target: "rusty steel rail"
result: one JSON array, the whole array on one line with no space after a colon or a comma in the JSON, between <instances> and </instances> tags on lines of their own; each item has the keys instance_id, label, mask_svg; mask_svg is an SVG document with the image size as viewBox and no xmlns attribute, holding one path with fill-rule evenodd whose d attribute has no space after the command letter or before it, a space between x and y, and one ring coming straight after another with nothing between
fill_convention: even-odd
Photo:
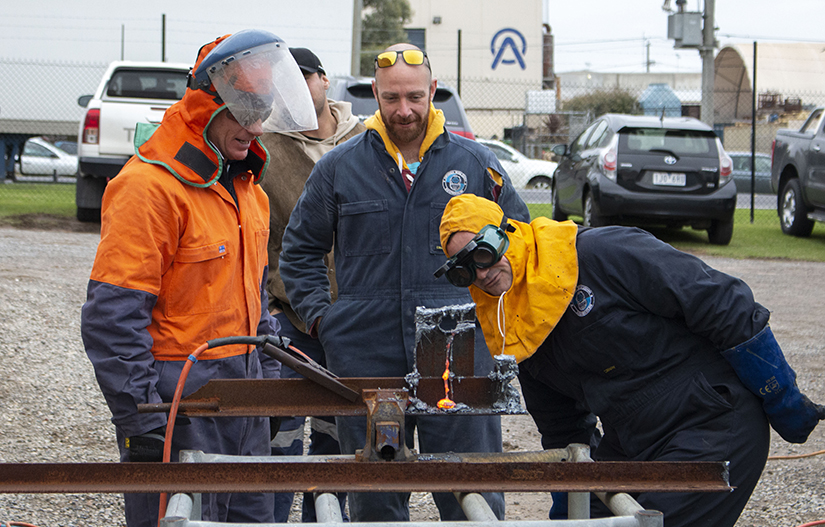
<instances>
[{"instance_id":1,"label":"rusty steel rail","mask_svg":"<svg viewBox=\"0 0 825 527\"><path fill-rule=\"evenodd\" d=\"M367 407L362 397L351 401L307 379L239 379L235 380L212 380L180 402L179 415L194 417L240 417L263 416L355 416L367 414ZM409 393L424 405L408 406L406 414L433 415L498 414L525 414L520 405L500 401L496 382L484 377L467 377L453 381L451 397L459 404L452 410L439 410L436 403L444 397L444 381L440 378L425 378L419 379L415 394ZM408 387L404 378L337 378L340 382L360 394L363 390L380 389L404 389ZM139 413L169 412L172 403L138 404Z\"/></svg>"},{"instance_id":2,"label":"rusty steel rail","mask_svg":"<svg viewBox=\"0 0 825 527\"><path fill-rule=\"evenodd\" d=\"M396 462L356 462L352 455L318 462L268 461L268 457L248 458L248 462L174 463L126 463L0 464L0 493L130 493L163 492L491 492L729 492L727 462L596 462L590 463L509 461L501 462L449 461L447 456L427 455L428 461Z\"/></svg>"}]
</instances>

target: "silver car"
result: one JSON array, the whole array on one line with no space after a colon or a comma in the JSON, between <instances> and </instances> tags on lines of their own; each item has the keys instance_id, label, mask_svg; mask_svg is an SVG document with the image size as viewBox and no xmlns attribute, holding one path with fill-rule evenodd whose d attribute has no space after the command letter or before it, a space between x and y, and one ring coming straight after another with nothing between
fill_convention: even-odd
<instances>
[{"instance_id":1,"label":"silver car","mask_svg":"<svg viewBox=\"0 0 825 527\"><path fill-rule=\"evenodd\" d=\"M495 155L511 179L516 188L541 189L551 190L553 173L557 167L556 163L544 160L529 158L505 143L494 140L476 138L476 141L488 147Z\"/></svg>"},{"instance_id":2,"label":"silver car","mask_svg":"<svg viewBox=\"0 0 825 527\"><path fill-rule=\"evenodd\" d=\"M733 178L735 182L738 194L750 194L751 190L751 152L727 152L733 163ZM775 194L771 186L771 159L769 154L761 153L755 153L755 194Z\"/></svg>"},{"instance_id":3,"label":"silver car","mask_svg":"<svg viewBox=\"0 0 825 527\"><path fill-rule=\"evenodd\" d=\"M31 176L52 176L56 181L59 176L76 176L78 169L78 157L63 150L41 138L31 138L26 141L20 157L20 171L22 175Z\"/></svg>"}]
</instances>

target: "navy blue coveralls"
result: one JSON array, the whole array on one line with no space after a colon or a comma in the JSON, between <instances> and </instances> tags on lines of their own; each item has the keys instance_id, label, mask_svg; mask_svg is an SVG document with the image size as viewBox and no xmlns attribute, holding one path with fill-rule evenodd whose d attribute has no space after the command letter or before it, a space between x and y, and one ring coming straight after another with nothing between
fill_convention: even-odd
<instances>
[{"instance_id":1,"label":"navy blue coveralls","mask_svg":"<svg viewBox=\"0 0 825 527\"><path fill-rule=\"evenodd\" d=\"M454 287L444 279L435 280L432 273L443 264L444 254L440 246L439 227L443 211L451 196L468 192L497 201L508 217L528 222L529 212L493 154L482 145L446 131L437 137L421 162L409 193L404 185L397 163L387 152L378 132L369 130L327 153L316 165L290 218L283 240L280 270L291 305L308 326L322 316L317 332L327 355L328 368L341 377L402 377L413 371L415 351L414 313L417 306L432 308L472 302L468 290ZM413 431L417 425L420 452L501 452L500 417L494 416L429 417L407 418L407 444L413 447ZM352 521L407 520L409 493L349 494ZM337 418L342 453L351 454L365 446L366 424L364 417ZM444 521L466 519L452 493L437 493L433 497ZM494 366L481 332L477 327L475 349L475 376L486 376ZM339 293L336 303L330 304L329 285L322 257L333 248ZM502 493L484 495L501 518L505 510ZM500 187L488 172L488 167L504 177Z\"/></svg>"},{"instance_id":2,"label":"navy blue coveralls","mask_svg":"<svg viewBox=\"0 0 825 527\"><path fill-rule=\"evenodd\" d=\"M663 511L665 526L733 526L746 504L762 472L769 449L769 426L759 398L747 390L719 352L745 342L765 328L770 313L754 300L751 290L743 281L710 268L699 259L676 250L639 229L606 227L580 230L577 239L579 278L576 293L570 306L536 354L521 363L519 379L527 407L540 430L543 448L561 448L572 442L589 444L598 415L605 433L592 458L607 461L730 461L730 483L737 488L731 493L644 493L635 497L646 509Z\"/></svg>"}]
</instances>

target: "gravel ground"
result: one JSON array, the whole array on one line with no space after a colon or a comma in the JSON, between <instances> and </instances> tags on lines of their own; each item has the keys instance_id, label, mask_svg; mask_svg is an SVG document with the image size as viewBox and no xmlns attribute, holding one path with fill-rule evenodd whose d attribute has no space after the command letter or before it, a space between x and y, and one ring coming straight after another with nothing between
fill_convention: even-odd
<instances>
[{"instance_id":1,"label":"gravel ground","mask_svg":"<svg viewBox=\"0 0 825 527\"><path fill-rule=\"evenodd\" d=\"M0 227L0 462L115 462L117 457L110 416L82 347L79 328L79 314L99 235L94 233L27 230ZM797 375L800 387L815 401L825 402L825 365L822 358L825 346L825 327L820 319L825 311L825 263L705 258L710 265L746 280L754 290L757 300L772 310L772 327ZM761 481L736 527L790 527L825 518L825 455L800 459L769 461ZM36 495L0 495L0 521L28 522L40 526L123 526L122 497L108 494ZM505 450L539 450L539 437L529 416L514 416L503 420ZM507 494L508 519L545 519L550 497L544 494ZM805 445L790 445L773 433L771 455L792 455L825 450L825 425L818 428ZM438 517L428 495L415 493L411 499L413 520L434 520Z\"/></svg>"}]
</instances>

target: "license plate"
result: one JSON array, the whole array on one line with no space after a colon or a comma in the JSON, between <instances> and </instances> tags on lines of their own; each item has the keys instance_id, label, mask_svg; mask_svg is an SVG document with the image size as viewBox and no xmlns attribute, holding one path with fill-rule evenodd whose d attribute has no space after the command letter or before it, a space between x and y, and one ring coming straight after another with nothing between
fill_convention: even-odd
<instances>
[{"instance_id":1,"label":"license plate","mask_svg":"<svg viewBox=\"0 0 825 527\"><path fill-rule=\"evenodd\" d=\"M686 186L686 173L655 172L652 173L652 174L652 181L654 185L667 186Z\"/></svg>"}]
</instances>

